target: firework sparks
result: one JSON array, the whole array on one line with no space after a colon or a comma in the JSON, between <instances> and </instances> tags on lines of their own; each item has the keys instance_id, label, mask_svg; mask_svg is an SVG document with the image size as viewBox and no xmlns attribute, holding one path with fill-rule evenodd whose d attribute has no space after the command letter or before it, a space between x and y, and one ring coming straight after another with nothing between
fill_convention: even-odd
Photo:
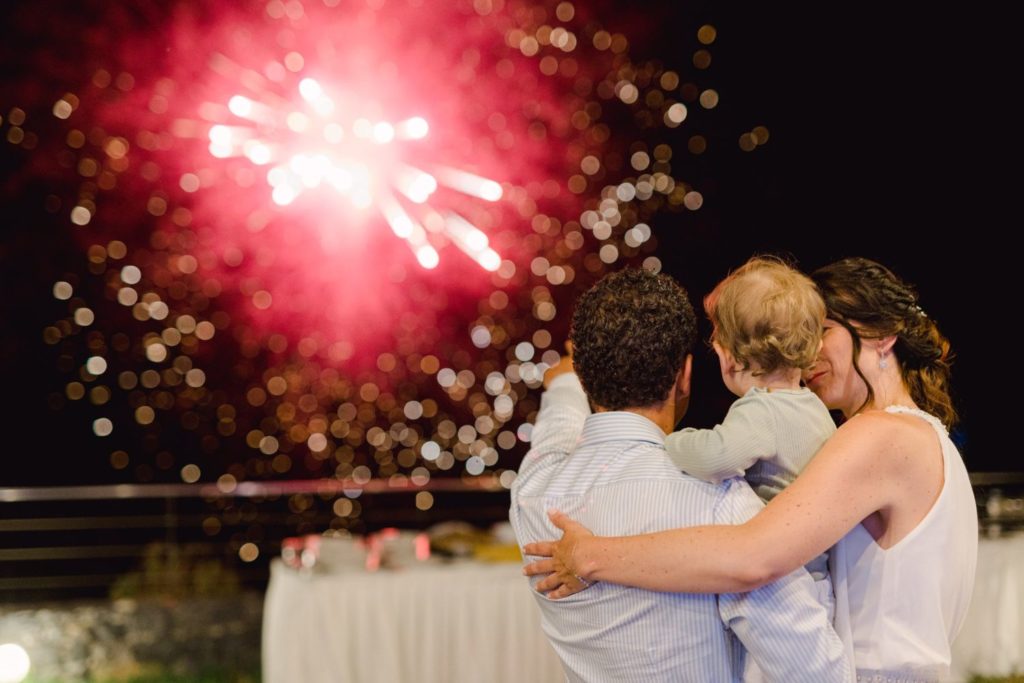
<instances>
[{"instance_id":1,"label":"firework sparks","mask_svg":"<svg viewBox=\"0 0 1024 683\"><path fill-rule=\"evenodd\" d=\"M238 93L230 98L226 107L235 120L216 123L208 131L210 154L217 158L244 157L257 166L269 166L265 178L272 191L272 200L281 207L294 203L303 193L326 186L347 198L355 209L377 208L396 236L406 242L422 267L430 269L439 265L439 253L429 240L422 216L429 216L447 238L486 270L496 271L502 260L482 231L457 213L449 212L447 217L437 222L438 211L428 202L438 188L438 179L449 188L483 200L498 201L504 193L500 183L463 170L437 165L434 174L406 162L405 143L427 139L430 125L422 116L414 116L395 123L358 117L349 120L318 80L307 76L298 82L298 92L305 111L296 106L297 102L269 102L264 89L254 99ZM228 69L229 60L219 53L214 60L215 71L239 71L238 66ZM206 104L206 111L220 112L220 108ZM403 206L396 193L413 206ZM411 207L422 217L409 212Z\"/></svg>"},{"instance_id":2,"label":"firework sparks","mask_svg":"<svg viewBox=\"0 0 1024 683\"><path fill-rule=\"evenodd\" d=\"M660 210L699 209L702 195L672 174L673 149L665 133L698 121L698 88L656 62L632 63L624 36L610 33L563 1L554 8L524 2L368 3L355 13L328 4L271 1L228 10L213 1L162 17L160 34L170 49L152 45L152 26L107 26L123 53L92 69L84 85L46 103L45 117L63 127L33 158L58 161L57 177L75 176L69 200L47 200L85 245L88 273L61 274L53 292L68 312L43 334L60 352L59 365L75 373L53 404L77 404L96 438L110 445L110 465L139 481L249 479L306 476L424 482L435 476L485 478L510 487L538 405L534 394L567 326L566 312L577 291L624 261L658 269L651 219ZM359 503L337 508L334 527L358 529ZM17 115L5 122L31 138L33 118ZM688 135L689 153L701 154L703 137Z\"/></svg>"}]
</instances>

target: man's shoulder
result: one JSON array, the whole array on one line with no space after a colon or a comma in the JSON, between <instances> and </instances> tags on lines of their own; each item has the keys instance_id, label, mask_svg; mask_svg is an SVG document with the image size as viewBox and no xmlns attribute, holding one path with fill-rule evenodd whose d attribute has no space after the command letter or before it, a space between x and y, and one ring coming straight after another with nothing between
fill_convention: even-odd
<instances>
[{"instance_id":1,"label":"man's shoulder","mask_svg":"<svg viewBox=\"0 0 1024 683\"><path fill-rule=\"evenodd\" d=\"M637 442L626 446L618 445L592 449L584 449L561 461L545 466L533 468L527 473L517 478L513 485L513 497L538 497L585 496L593 500L607 497L632 496L641 501L655 495L663 500L672 502L689 501L698 506L716 505L727 494L730 486L705 482L684 473L674 466L661 445Z\"/></svg>"}]
</instances>

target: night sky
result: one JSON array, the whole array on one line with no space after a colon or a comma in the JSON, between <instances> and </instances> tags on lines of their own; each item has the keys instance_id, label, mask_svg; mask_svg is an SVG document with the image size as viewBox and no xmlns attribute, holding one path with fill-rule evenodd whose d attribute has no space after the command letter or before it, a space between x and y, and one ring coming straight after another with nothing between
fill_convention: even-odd
<instances>
[{"instance_id":1,"label":"night sky","mask_svg":"<svg viewBox=\"0 0 1024 683\"><path fill-rule=\"evenodd\" d=\"M691 123L707 138L707 153L673 157L673 174L701 191L705 205L697 212L660 210L649 221L659 244L654 254L690 292L695 305L723 274L757 252L789 256L808 271L843 256L874 257L918 287L921 305L949 337L955 352L954 393L963 420L954 435L973 471L1019 471L1024 465L1008 456L996 426L999 400L985 377L994 346L978 327L993 320L982 312L999 276L989 246L996 227L985 216L988 169L996 155L985 95L989 83L975 44L976 28L969 18L917 15L910 10L852 5L779 8L770 4L740 7L727 3L600 2L587 9L589 17L629 36L632 61L658 60L683 75L692 74L698 27L709 23L717 29L710 66L694 78L719 92L720 104L711 112L696 113L681 129L659 133L676 149L685 149ZM54 281L86 270L85 246L71 235L65 211L58 218L42 209L53 189L33 152L0 140L0 375L5 431L0 485L134 482L133 468L115 472L110 465L111 446L89 432L93 413L81 404L52 409L70 376L59 368L55 349L43 342L43 330L65 313L51 293ZM0 76L0 136L9 132L11 107L56 100L92 72L67 70L77 54L91 64L104 48L72 30L80 23L95 25L97 19L62 3L37 2L16 7L0 38L2 62L16 66ZM696 352L694 399L687 424L706 427L719 420L732 400L720 382L711 354L702 346ZM766 126L771 138L751 152L741 150L737 140L756 126ZM193 449L194 442L165 428L161 433L173 449ZM241 431L217 457L244 457ZM551 335L563 333L568 307L561 307ZM138 16L170 16L143 2ZM612 116L613 140L629 140L633 132L616 128ZM513 469L520 449L500 461ZM321 476L293 471L284 476ZM227 465L208 468L212 476ZM983 286L979 272L992 278Z\"/></svg>"}]
</instances>

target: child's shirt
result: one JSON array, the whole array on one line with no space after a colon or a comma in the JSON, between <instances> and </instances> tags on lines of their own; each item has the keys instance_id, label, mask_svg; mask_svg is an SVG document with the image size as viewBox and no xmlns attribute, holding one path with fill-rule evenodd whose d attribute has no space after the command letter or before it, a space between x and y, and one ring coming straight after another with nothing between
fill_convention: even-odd
<instances>
[{"instance_id":1,"label":"child's shirt","mask_svg":"<svg viewBox=\"0 0 1024 683\"><path fill-rule=\"evenodd\" d=\"M837 430L826 406L807 388L770 390L754 387L732 404L723 422L712 429L687 428L668 435L665 441L667 453L675 465L692 476L715 484L731 477L743 476L762 500L769 501L795 479L819 449ZM826 570L824 556L806 566L816 578L823 576Z\"/></svg>"}]
</instances>

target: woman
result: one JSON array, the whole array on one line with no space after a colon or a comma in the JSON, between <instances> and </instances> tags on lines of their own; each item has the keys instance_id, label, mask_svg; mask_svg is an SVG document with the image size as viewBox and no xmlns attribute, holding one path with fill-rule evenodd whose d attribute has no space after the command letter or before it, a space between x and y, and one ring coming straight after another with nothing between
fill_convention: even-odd
<instances>
[{"instance_id":1,"label":"woman","mask_svg":"<svg viewBox=\"0 0 1024 683\"><path fill-rule=\"evenodd\" d=\"M552 557L526 566L526 574L550 574L537 587L554 598L571 595L597 579L662 591L731 592L751 590L788 573L835 545L830 562L837 601L836 627L850 651L862 681L936 681L948 672L951 643L963 622L973 585L977 548L976 506L967 472L945 429L956 419L948 392L948 343L918 305L913 291L882 266L866 259L845 259L813 273L828 308L823 345L814 367L804 375L806 383L830 409L840 409L847 419L797 479L757 516L742 526L693 527L634 537L601 538L556 512L551 519L565 532L561 541L527 545L526 553Z\"/></svg>"}]
</instances>

